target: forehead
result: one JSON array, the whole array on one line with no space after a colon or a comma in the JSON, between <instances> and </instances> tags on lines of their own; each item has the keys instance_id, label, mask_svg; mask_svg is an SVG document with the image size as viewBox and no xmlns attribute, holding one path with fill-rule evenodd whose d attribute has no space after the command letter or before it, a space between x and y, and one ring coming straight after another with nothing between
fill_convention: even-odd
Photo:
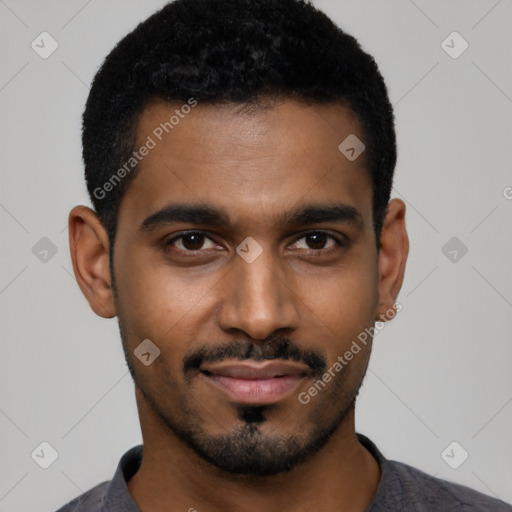
<instances>
[{"instance_id":1,"label":"forehead","mask_svg":"<svg viewBox=\"0 0 512 512\"><path fill-rule=\"evenodd\" d=\"M239 105L198 105L186 108L184 104L157 102L147 108L139 118L135 151L146 154L139 161L137 174L128 188L122 201L119 213L119 225L139 226L148 215L176 203L206 203L217 206L226 212L231 223L239 226L251 224L252 228L265 230L286 212L298 205L342 203L357 208L363 216L371 215L371 186L364 152L352 162L340 151L339 146L349 135L364 140L358 116L348 107L336 104L308 105L287 99L268 108L243 108ZM149 151L138 151L146 145Z\"/></svg>"}]
</instances>

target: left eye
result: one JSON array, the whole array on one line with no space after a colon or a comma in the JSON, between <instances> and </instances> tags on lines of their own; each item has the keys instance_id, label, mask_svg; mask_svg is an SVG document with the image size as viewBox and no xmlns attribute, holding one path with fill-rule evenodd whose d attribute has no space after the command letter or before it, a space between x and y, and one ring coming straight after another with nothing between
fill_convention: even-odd
<instances>
[{"instance_id":1,"label":"left eye","mask_svg":"<svg viewBox=\"0 0 512 512\"><path fill-rule=\"evenodd\" d=\"M300 249L304 249L323 250L330 249L337 245L342 245L340 241L336 238L328 233L322 232L310 232L301 237L295 244L296 246L302 240L306 240L306 245L310 247L297 247ZM331 244L326 247L325 245L330 238Z\"/></svg>"}]
</instances>

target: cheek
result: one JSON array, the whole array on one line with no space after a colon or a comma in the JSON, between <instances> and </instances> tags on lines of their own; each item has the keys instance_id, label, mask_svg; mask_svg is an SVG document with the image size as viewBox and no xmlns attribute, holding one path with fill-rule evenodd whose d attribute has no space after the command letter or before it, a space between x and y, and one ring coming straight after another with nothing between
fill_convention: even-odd
<instances>
[{"instance_id":1,"label":"cheek","mask_svg":"<svg viewBox=\"0 0 512 512\"><path fill-rule=\"evenodd\" d=\"M343 332L343 326L347 326L360 323L364 326L373 321L378 303L378 274L377 267L371 262L365 262L364 259L371 259L362 255L360 258L356 257L352 258L353 262L335 269L328 273L324 272L304 279L301 287L303 291L304 300L320 317L331 328L334 333Z\"/></svg>"},{"instance_id":2,"label":"cheek","mask_svg":"<svg viewBox=\"0 0 512 512\"><path fill-rule=\"evenodd\" d=\"M340 278L338 282L331 279L327 280L322 291L316 290L314 294L309 294L308 305L314 312L319 331L326 334L318 344L325 352L327 366L324 375L320 379L327 384L312 383L312 387L305 390L306 394L312 397L311 416L330 414L334 417L340 410L332 404L348 405L360 386L369 361L372 340L369 329L373 325L378 299L375 273L368 266L365 272L357 272L355 265L348 274ZM319 338L311 331L311 339Z\"/></svg>"},{"instance_id":3,"label":"cheek","mask_svg":"<svg viewBox=\"0 0 512 512\"><path fill-rule=\"evenodd\" d=\"M371 338L368 334L368 328L373 327L378 303L378 277L377 268L361 257L360 262L339 270L334 274L304 284L304 301L308 310L313 313L313 317L308 321L316 324L318 330L317 335L321 332L325 342L320 344L325 348L325 353L329 366L335 362L339 356L343 357L348 351L357 351L357 355L347 354L351 362L343 373L358 374L360 369L365 367L369 356L369 350L371 346ZM315 336L312 331L309 336ZM360 342L362 337L365 343Z\"/></svg>"},{"instance_id":4,"label":"cheek","mask_svg":"<svg viewBox=\"0 0 512 512\"><path fill-rule=\"evenodd\" d=\"M219 279L219 275L203 276L195 275L188 269L174 269L166 265L155 265L148 256L132 251L130 257L120 258L116 263L116 283L118 295L116 303L118 314L125 325L129 338L127 342L131 345L140 340L148 338L155 342L163 351L170 344L179 351L180 341L195 334L188 332L193 324L198 325L197 318L203 310L209 296L215 293L215 284ZM127 250L124 254L130 254Z\"/></svg>"}]
</instances>

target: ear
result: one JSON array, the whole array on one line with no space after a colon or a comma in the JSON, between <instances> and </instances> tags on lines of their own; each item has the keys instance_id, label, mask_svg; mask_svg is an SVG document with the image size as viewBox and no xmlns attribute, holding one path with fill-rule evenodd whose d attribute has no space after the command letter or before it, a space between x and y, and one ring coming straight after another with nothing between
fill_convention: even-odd
<instances>
[{"instance_id":1,"label":"ear","mask_svg":"<svg viewBox=\"0 0 512 512\"><path fill-rule=\"evenodd\" d=\"M403 201L399 199L393 199L388 203L381 233L378 265L379 275L379 301L376 320L385 321L393 318L396 313L394 307L397 297L402 285L409 248L409 242L405 224L405 215L406 207ZM393 312L392 316L389 315L392 310Z\"/></svg>"},{"instance_id":2,"label":"ear","mask_svg":"<svg viewBox=\"0 0 512 512\"><path fill-rule=\"evenodd\" d=\"M79 286L93 311L98 315L104 318L111 318L116 315L109 265L109 246L108 235L103 225L94 211L86 206L76 206L70 212L68 221L69 225L69 238L70 250L74 273Z\"/></svg>"}]
</instances>

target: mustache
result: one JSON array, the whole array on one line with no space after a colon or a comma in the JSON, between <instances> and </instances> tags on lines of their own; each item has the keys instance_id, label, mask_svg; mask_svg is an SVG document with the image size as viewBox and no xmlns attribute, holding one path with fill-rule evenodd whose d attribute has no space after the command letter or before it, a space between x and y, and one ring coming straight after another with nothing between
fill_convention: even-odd
<instances>
[{"instance_id":1,"label":"mustache","mask_svg":"<svg viewBox=\"0 0 512 512\"><path fill-rule=\"evenodd\" d=\"M250 360L254 361L273 360L291 360L305 364L309 367L314 377L320 378L325 372L327 365L325 356L317 350L303 349L287 338L280 338L273 340L258 344L247 341L232 341L213 346L205 346L187 353L183 360L182 370L185 376L189 375L193 372L198 370L204 362L220 362L226 359Z\"/></svg>"}]
</instances>

